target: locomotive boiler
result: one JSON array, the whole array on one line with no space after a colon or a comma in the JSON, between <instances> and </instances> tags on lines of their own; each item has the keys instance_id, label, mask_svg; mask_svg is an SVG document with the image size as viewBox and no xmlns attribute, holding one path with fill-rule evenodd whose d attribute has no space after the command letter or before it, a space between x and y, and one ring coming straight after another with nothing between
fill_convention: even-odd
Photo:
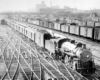
<instances>
[{"instance_id":1,"label":"locomotive boiler","mask_svg":"<svg viewBox=\"0 0 100 80\"><path fill-rule=\"evenodd\" d=\"M85 44L79 43L77 43L73 40L69 41L66 41L61 44L61 48L60 49L61 53L63 53L65 57L64 56L64 60L65 64L67 64L75 70L76 70L81 73L85 73L83 72L88 73L93 73L95 71L95 67L94 62L92 56L92 52L88 49L87 49Z\"/></svg>"}]
</instances>

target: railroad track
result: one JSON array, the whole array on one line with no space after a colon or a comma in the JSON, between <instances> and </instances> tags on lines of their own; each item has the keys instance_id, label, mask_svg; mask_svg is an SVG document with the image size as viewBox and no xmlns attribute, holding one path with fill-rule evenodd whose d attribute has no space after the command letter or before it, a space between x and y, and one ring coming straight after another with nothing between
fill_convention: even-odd
<instances>
[{"instance_id":1,"label":"railroad track","mask_svg":"<svg viewBox=\"0 0 100 80\"><path fill-rule=\"evenodd\" d=\"M16 67L16 70L18 70L18 67L14 66L16 65L14 60L11 60L9 67L7 68L8 69L5 75L4 75L3 79L6 79L7 78L8 80L17 80L15 79L16 78L16 74L18 74L18 72L17 71L14 71L15 67ZM20 60L21 62L20 65L23 70L23 65L25 66L25 64L24 65L22 61L26 61L21 58L22 60ZM24 75L24 78L26 79L25 76L29 76L25 73L26 71L22 70L22 71L25 71L21 73ZM9 75L10 79L8 79L8 77L5 76ZM13 75L13 71L16 73ZM31 80L27 77L27 80ZM14 63L12 64L13 61L14 61ZM17 61L19 62L18 60ZM15 55L16 56L16 55ZM17 58L17 57L16 58ZM4 60L5 61L5 60ZM29 70L28 70L29 71ZM13 78L14 78L14 79ZM37 80L38 80L38 79Z\"/></svg>"},{"instance_id":2,"label":"railroad track","mask_svg":"<svg viewBox=\"0 0 100 80\"><path fill-rule=\"evenodd\" d=\"M51 65L47 66L50 67L50 66ZM54 70L53 70L51 71L56 71ZM61 74L58 75L59 77L60 75ZM56 76L54 77L58 78ZM23 59L22 61L24 61ZM54 74L56 75L58 74ZM41 60L42 60L42 59L41 58ZM43 66L43 63L42 64ZM46 64L47 64L47 63L46 62ZM47 67L46 66L46 68L47 68ZM52 67L51 66L51 68L52 68ZM57 73L58 73L58 72L57 71Z\"/></svg>"},{"instance_id":3,"label":"railroad track","mask_svg":"<svg viewBox=\"0 0 100 80\"><path fill-rule=\"evenodd\" d=\"M3 80L6 79L10 79L8 80L13 79L14 73L15 73L17 69L15 68L17 67L15 61L14 62L13 57L11 58L10 56L8 60L8 57L6 56L7 54L6 52L5 54L6 47L7 46L3 46L5 44L6 45L8 44L5 42L2 44L2 48L3 47L5 47L5 49L3 48L3 53L2 51L3 55L2 53L3 60L7 69L7 73L6 71L5 73L2 77L1 79ZM13 60L15 65L14 67L13 65Z\"/></svg>"},{"instance_id":4,"label":"railroad track","mask_svg":"<svg viewBox=\"0 0 100 80\"><path fill-rule=\"evenodd\" d=\"M89 78L85 77L82 78L88 80L88 79L91 80L91 79L94 80L100 80L100 65L98 70L98 67L96 71L93 75L88 76L90 77ZM69 71L73 71L71 73L75 76L77 80L78 80L77 76L80 77L78 76L83 76L81 75L73 70L74 71L71 70ZM95 60L96 58L99 62L100 61L99 57L95 56ZM38 47L40 46L36 47L40 49L37 50L43 50ZM66 66L67 68L72 69L70 67ZM46 51L42 52L45 53L45 52ZM48 54L49 54L49 53L48 52ZM74 75L74 73L75 73L75 74ZM76 76L76 74L77 74L77 75Z\"/></svg>"},{"instance_id":5,"label":"railroad track","mask_svg":"<svg viewBox=\"0 0 100 80\"><path fill-rule=\"evenodd\" d=\"M41 63L45 65L44 63L47 63L43 58L40 61L42 62L44 60L45 62ZM63 74L68 74L68 73L63 73ZM52 65L49 65L48 68ZM41 57L40 55L39 57ZM66 75L67 77L68 75ZM64 70L64 67L63 67ZM47 67L47 65L46 66ZM53 69L53 68L52 69ZM48 69L49 70L49 69ZM54 70L53 70L54 71ZM60 77L60 76L59 77Z\"/></svg>"},{"instance_id":6,"label":"railroad track","mask_svg":"<svg viewBox=\"0 0 100 80\"><path fill-rule=\"evenodd\" d=\"M93 58L99 61L100 61L100 57L98 57L94 55L93 54Z\"/></svg>"},{"instance_id":7,"label":"railroad track","mask_svg":"<svg viewBox=\"0 0 100 80\"><path fill-rule=\"evenodd\" d=\"M18 63L16 63L16 60L12 58L11 59L11 60L6 57L6 53L4 54L3 55L4 60L3 60L6 65L7 71L2 78L2 80L6 79L9 80L17 80L17 77L16 77L18 73L17 69L18 71ZM7 62L8 59L9 62ZM4 49L4 48L3 47L3 49ZM10 52L10 54L11 54L11 53ZM6 58L7 58L7 59L6 60ZM9 64L9 65L8 66L8 64Z\"/></svg>"},{"instance_id":8,"label":"railroad track","mask_svg":"<svg viewBox=\"0 0 100 80\"><path fill-rule=\"evenodd\" d=\"M59 60L55 60L52 58L52 56L48 53L49 52L44 50L42 51L43 50L39 48L41 47L37 46L38 49L39 47L38 51L39 49L41 54L41 50L43 54L44 53L46 56L46 57L50 57L49 61L50 59L52 64L53 62L55 67L55 64L60 71L62 71L59 69L63 69L66 68L65 71L67 69L72 75L76 80L81 80L79 79L86 80L88 79L86 78L79 73L73 70L67 65L66 65ZM54 62L52 61L54 60ZM32 43L31 42L31 44L32 44Z\"/></svg>"},{"instance_id":9,"label":"railroad track","mask_svg":"<svg viewBox=\"0 0 100 80\"><path fill-rule=\"evenodd\" d=\"M42 57L44 56L38 55L38 57L41 63L42 66L43 64L43 67L48 68L46 69L50 72L51 72L52 75L56 78L61 78L62 77L62 73L61 75L60 73L58 70L54 70L56 69L52 66L50 65L52 64L48 64L48 62ZM72 78L68 73L67 71L66 75L63 76L66 78L70 79L68 80L74 80ZM45 67L45 66L46 66L47 67ZM68 77L68 76L69 76L70 77ZM66 76L67 76L67 77L66 77Z\"/></svg>"},{"instance_id":10,"label":"railroad track","mask_svg":"<svg viewBox=\"0 0 100 80\"><path fill-rule=\"evenodd\" d=\"M5 73L1 79L2 80L4 80L4 78L10 80L11 78L9 72L10 67L12 62L12 58L10 58L9 62L7 59L7 55L6 57L5 51L7 47L7 46L9 43L10 42L5 42L5 40L2 44L1 48L0 46L2 55L3 58L3 61L7 70L7 72L5 72Z\"/></svg>"},{"instance_id":11,"label":"railroad track","mask_svg":"<svg viewBox=\"0 0 100 80\"><path fill-rule=\"evenodd\" d=\"M100 80L100 77L95 74L87 76L86 75L87 80Z\"/></svg>"},{"instance_id":12,"label":"railroad track","mask_svg":"<svg viewBox=\"0 0 100 80\"><path fill-rule=\"evenodd\" d=\"M55 68L58 68L64 74L65 74L64 72L62 69L66 70L66 69L68 70L66 66L64 66L64 64L59 61L59 62L58 61L55 61L53 60L53 58L50 57L50 55L46 54L46 56L42 54L42 57L44 57L44 56L46 57L49 56L50 58L49 59L47 59L49 63L51 61L54 67L55 66ZM77 79L82 78L83 76L77 73L77 75L74 75L74 73L76 74L76 72L75 71L71 71L71 69L70 69L70 72L72 74L73 73L73 76L75 76L76 77L77 76ZM32 45L35 45L29 42L29 44L31 44L31 47L34 48L34 46L32 46ZM25 42L28 43L27 39L24 39ZM39 53L41 53L41 49L39 48L38 51L40 51ZM45 53L42 51L42 53ZM56 66L55 63L56 63ZM39 46L38 47L39 47ZM52 60L51 60L52 59ZM54 62L53 61L54 61ZM74 72L74 73L73 72Z\"/></svg>"},{"instance_id":13,"label":"railroad track","mask_svg":"<svg viewBox=\"0 0 100 80\"><path fill-rule=\"evenodd\" d=\"M90 78L94 80L98 80L98 77L97 77L93 75L89 78L90 80ZM27 39L24 39L24 41L28 43ZM89 79L85 78L83 78L87 80ZM33 46L33 48L34 48L34 47ZM79 74L78 73L78 75L79 75Z\"/></svg>"},{"instance_id":14,"label":"railroad track","mask_svg":"<svg viewBox=\"0 0 100 80\"><path fill-rule=\"evenodd\" d=\"M47 58L48 62L51 62L55 68L59 69L59 70L63 69L67 70L65 68L67 67L70 72L75 78L76 79L78 80L79 79L83 78L84 80L88 80L87 79L77 72L73 70L69 67L68 66L64 66L64 64L60 61L56 61L52 58L48 52L49 51L47 51L44 49L40 47L39 46L32 42L27 39L26 37L22 36L20 36L24 38L23 39L26 43L30 44L30 46L34 49L34 45L36 45L35 47L38 48L38 52L42 55L42 57ZM23 34L17 33L18 35L22 35ZM26 39L25 40L25 38L26 38ZM41 54L41 53L42 53L43 54Z\"/></svg>"},{"instance_id":15,"label":"railroad track","mask_svg":"<svg viewBox=\"0 0 100 80\"><path fill-rule=\"evenodd\" d=\"M11 79L13 80L18 67L19 66L17 60L14 58L13 57L10 67L9 65L8 73ZM17 76L17 75L16 74L16 76Z\"/></svg>"},{"instance_id":16,"label":"railroad track","mask_svg":"<svg viewBox=\"0 0 100 80\"><path fill-rule=\"evenodd\" d=\"M96 69L96 71L94 75L98 77L100 80L100 69Z\"/></svg>"},{"instance_id":17,"label":"railroad track","mask_svg":"<svg viewBox=\"0 0 100 80\"><path fill-rule=\"evenodd\" d=\"M7 69L3 59L3 56L1 56L0 59L0 77L1 75L0 80L2 80L2 78L5 74L7 71Z\"/></svg>"},{"instance_id":18,"label":"railroad track","mask_svg":"<svg viewBox=\"0 0 100 80\"><path fill-rule=\"evenodd\" d=\"M88 79L86 80L100 80L100 70L96 69L95 73L91 74L87 76L84 76Z\"/></svg>"},{"instance_id":19,"label":"railroad track","mask_svg":"<svg viewBox=\"0 0 100 80\"><path fill-rule=\"evenodd\" d=\"M26 39L26 41L27 41L27 40ZM93 79L93 78L92 77L92 79Z\"/></svg>"}]
</instances>

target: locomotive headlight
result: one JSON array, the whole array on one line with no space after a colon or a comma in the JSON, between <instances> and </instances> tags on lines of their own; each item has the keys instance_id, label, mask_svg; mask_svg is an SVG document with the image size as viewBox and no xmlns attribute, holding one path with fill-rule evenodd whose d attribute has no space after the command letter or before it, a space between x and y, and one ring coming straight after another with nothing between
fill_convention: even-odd
<instances>
[{"instance_id":1,"label":"locomotive headlight","mask_svg":"<svg viewBox=\"0 0 100 80\"><path fill-rule=\"evenodd\" d=\"M86 49L84 49L81 54L81 57L80 57L82 61L86 62L90 60L91 60L92 56L92 54L90 50Z\"/></svg>"},{"instance_id":2,"label":"locomotive headlight","mask_svg":"<svg viewBox=\"0 0 100 80\"><path fill-rule=\"evenodd\" d=\"M85 56L88 58L89 56L90 55Z\"/></svg>"},{"instance_id":3,"label":"locomotive headlight","mask_svg":"<svg viewBox=\"0 0 100 80\"><path fill-rule=\"evenodd\" d=\"M78 49L76 52L77 57L80 58L81 61L86 62L92 59L92 54L90 50L86 49Z\"/></svg>"}]
</instances>

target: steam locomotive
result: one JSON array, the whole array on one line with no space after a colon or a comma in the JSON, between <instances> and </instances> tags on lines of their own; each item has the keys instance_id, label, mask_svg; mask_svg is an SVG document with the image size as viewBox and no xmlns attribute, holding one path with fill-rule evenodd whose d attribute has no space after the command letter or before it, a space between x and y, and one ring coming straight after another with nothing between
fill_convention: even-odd
<instances>
[{"instance_id":1,"label":"steam locomotive","mask_svg":"<svg viewBox=\"0 0 100 80\"><path fill-rule=\"evenodd\" d=\"M45 48L48 49L55 58L55 59L59 59L63 61L61 62L63 62L69 66L73 69L81 73L82 74L90 73L94 73L95 69L95 65L92 57L92 52L88 49L87 49L85 44L75 42L75 40L71 40L67 38L54 38L56 39L51 39L47 41L46 40L46 44Z\"/></svg>"}]
</instances>

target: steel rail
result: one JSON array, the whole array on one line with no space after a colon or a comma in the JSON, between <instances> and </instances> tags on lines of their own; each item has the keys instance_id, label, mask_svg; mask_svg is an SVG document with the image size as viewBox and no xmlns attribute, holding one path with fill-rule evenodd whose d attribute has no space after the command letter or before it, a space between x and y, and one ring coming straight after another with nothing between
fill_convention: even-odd
<instances>
[{"instance_id":1,"label":"steel rail","mask_svg":"<svg viewBox=\"0 0 100 80\"><path fill-rule=\"evenodd\" d=\"M19 54L23 57L16 48L12 43L13 46ZM28 66L28 68L29 66L31 70L31 68L25 59L23 58L26 63ZM33 69L32 71L34 72ZM43 66L44 66L44 65L43 64Z\"/></svg>"},{"instance_id":2,"label":"steel rail","mask_svg":"<svg viewBox=\"0 0 100 80\"><path fill-rule=\"evenodd\" d=\"M28 44L26 45L28 46L33 50ZM17 38L21 39L19 38L16 34ZM21 40L23 41L22 38ZM25 41L24 43L26 44ZM41 57L43 58L42 55ZM55 69L57 70L56 67ZM48 62L47 60L46 62Z\"/></svg>"},{"instance_id":3,"label":"steel rail","mask_svg":"<svg viewBox=\"0 0 100 80\"><path fill-rule=\"evenodd\" d=\"M65 76L59 71L49 63L53 68L61 74L68 80L66 76ZM49 62L47 61L40 55L47 63ZM31 47L30 48L34 51ZM56 75L55 78L57 78ZM23 57L22 54L21 56ZM26 61L25 62L28 64ZM41 64L44 66L42 63ZM29 64L28 66L30 67ZM53 73L52 75L54 76ZM12 45L13 45L13 44L12 43ZM16 50L17 50L17 49L16 48ZM33 56L34 56L34 55L33 54ZM45 66L45 68L46 68L46 67Z\"/></svg>"},{"instance_id":4,"label":"steel rail","mask_svg":"<svg viewBox=\"0 0 100 80\"><path fill-rule=\"evenodd\" d=\"M7 70L7 71L1 79L2 80L5 78L9 70L8 69L5 62L4 58L3 53L6 48L9 44L10 41L8 41L3 51L2 53L1 51L2 54L4 63ZM12 34L10 40L13 36L13 32ZM11 80L10 76L8 75L10 79ZM2 33L1 32L1 34L2 34ZM2 44L2 46L3 46L3 45ZM11 62L10 61L10 63L11 63ZM10 65L9 64L9 66L10 66Z\"/></svg>"}]
</instances>

